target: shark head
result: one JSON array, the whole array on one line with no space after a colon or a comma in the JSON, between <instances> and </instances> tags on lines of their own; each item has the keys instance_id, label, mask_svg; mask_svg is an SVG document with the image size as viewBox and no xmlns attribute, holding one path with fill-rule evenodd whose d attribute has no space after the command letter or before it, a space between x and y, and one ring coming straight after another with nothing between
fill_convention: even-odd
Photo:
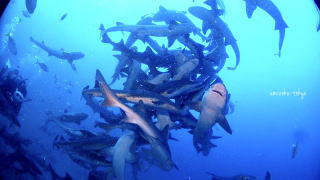
<instances>
[{"instance_id":1,"label":"shark head","mask_svg":"<svg viewBox=\"0 0 320 180\"><path fill-rule=\"evenodd\" d=\"M199 6L192 6L194 7L190 7L188 10L192 15L202 20L206 20L212 16L212 13L209 12L211 11L203 7Z\"/></svg>"},{"instance_id":2,"label":"shark head","mask_svg":"<svg viewBox=\"0 0 320 180\"><path fill-rule=\"evenodd\" d=\"M218 83L213 84L206 92L203 98L204 105L214 109L218 108L222 110L225 107L226 103L227 96L227 92L226 88L223 83L218 82Z\"/></svg>"}]
</instances>

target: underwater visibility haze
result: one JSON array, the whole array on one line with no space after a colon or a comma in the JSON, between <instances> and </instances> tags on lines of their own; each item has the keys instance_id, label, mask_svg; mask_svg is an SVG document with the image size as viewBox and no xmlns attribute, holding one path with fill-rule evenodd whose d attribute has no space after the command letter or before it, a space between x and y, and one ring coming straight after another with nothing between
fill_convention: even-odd
<instances>
[{"instance_id":1,"label":"underwater visibility haze","mask_svg":"<svg viewBox=\"0 0 320 180\"><path fill-rule=\"evenodd\" d=\"M25 179L84 180L102 179L127 180L131 179L148 180L176 179L183 180L248 180L252 179L271 180L320 180L319 102L320 76L320 12L313 0L116 0L11 0L1 17L0 26L0 180Z\"/></svg>"}]
</instances>

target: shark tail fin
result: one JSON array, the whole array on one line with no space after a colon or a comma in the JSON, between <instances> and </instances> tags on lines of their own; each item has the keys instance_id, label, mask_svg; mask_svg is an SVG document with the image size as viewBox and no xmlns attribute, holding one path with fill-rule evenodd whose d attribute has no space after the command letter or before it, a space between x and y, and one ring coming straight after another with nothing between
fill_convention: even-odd
<instances>
[{"instance_id":1,"label":"shark tail fin","mask_svg":"<svg viewBox=\"0 0 320 180\"><path fill-rule=\"evenodd\" d=\"M226 116L221 115L221 119L220 117L219 120L217 122L227 133L232 134L232 131L230 126L226 118L224 117Z\"/></svg>"},{"instance_id":2,"label":"shark tail fin","mask_svg":"<svg viewBox=\"0 0 320 180\"><path fill-rule=\"evenodd\" d=\"M110 88L107 84L102 74L99 70L96 70L96 81L97 81L102 92L104 97L104 103L103 101L102 105L109 106L113 106L118 107L119 105L119 101Z\"/></svg>"},{"instance_id":3,"label":"shark tail fin","mask_svg":"<svg viewBox=\"0 0 320 180\"><path fill-rule=\"evenodd\" d=\"M271 173L268 171L267 170L264 180L271 180Z\"/></svg>"},{"instance_id":4,"label":"shark tail fin","mask_svg":"<svg viewBox=\"0 0 320 180\"><path fill-rule=\"evenodd\" d=\"M288 28L288 26L284 20L279 20L275 22L275 30L278 30Z\"/></svg>"}]
</instances>

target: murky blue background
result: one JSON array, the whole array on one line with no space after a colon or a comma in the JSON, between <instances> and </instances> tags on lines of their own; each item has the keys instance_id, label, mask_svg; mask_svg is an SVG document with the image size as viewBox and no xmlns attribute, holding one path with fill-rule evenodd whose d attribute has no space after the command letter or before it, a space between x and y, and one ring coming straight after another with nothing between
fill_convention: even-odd
<instances>
[{"instance_id":1,"label":"murky blue background","mask_svg":"<svg viewBox=\"0 0 320 180\"><path fill-rule=\"evenodd\" d=\"M207 157L197 154L192 145L192 136L183 130L173 131L173 136L180 141L169 142L174 160L180 169L165 172L156 167L138 175L141 180L180 179L191 179L198 180L211 179L205 172L213 172L219 175L230 176L240 173L252 174L262 179L268 169L275 180L320 180L320 125L319 121L320 83L320 35L316 30L319 17L312 0L273 0L280 10L289 27L286 32L281 58L275 56L278 46L278 31L274 31L274 20L266 13L258 8L251 19L246 18L245 2L241 0L224 0L227 12L222 18L229 26L237 40L241 55L241 63L236 71L223 70L219 73L232 95L231 99L235 104L235 112L227 117L234 131L233 135L228 135L218 127L214 127L214 132L224 137L214 142L219 146ZM91 111L80 98L82 88L88 84L92 86L96 68L100 69L109 82L117 61L112 55L119 53L111 51L111 46L100 42L99 26L102 22L107 27L114 26L118 21L127 24L135 24L143 15L156 12L160 4L169 9L187 11L188 7L198 5L206 7L200 0L171 0L54 0L38 1L38 6L31 18L25 18L20 11L25 10L24 1L14 0L9 6L1 21L1 67L9 59L13 67L19 66L21 74L28 79L28 96L33 100L24 104L19 117L22 125L21 133L36 142L31 148L35 151L41 153L46 160L52 162L61 175L67 170L75 179L86 179L87 171L70 161L67 154L53 149L52 142L54 135L48 136L41 131L40 127L46 119L45 111L61 112L68 107L74 112L83 111L91 115L80 127L92 129L93 122L100 117ZM44 52L29 41L30 36L40 41L44 41L48 46L57 49L63 48L67 51L80 51L86 54L85 58L74 62L79 72L72 71L69 64L54 57L50 57ZM11 55L5 50L7 32L12 32L18 48L18 56ZM299 151L296 159L291 159L291 144L299 142ZM226 48L230 57L225 66L233 66L235 59L231 46ZM35 63L37 59L49 66L49 73L41 71ZM112 39L117 41L128 36L119 32L111 34ZM201 21L187 14L197 26L201 28ZM51 134L62 134L61 130L52 126ZM123 81L118 81L111 88L121 89ZM293 91L305 93L304 97L294 96ZM69 13L64 22L59 19L64 13ZM288 92L288 96L274 95L283 91ZM162 43L168 42L165 38L155 38ZM138 42L139 50L143 50L146 46ZM53 83L55 74L59 84ZM174 47L181 47L179 43L175 42Z\"/></svg>"}]
</instances>

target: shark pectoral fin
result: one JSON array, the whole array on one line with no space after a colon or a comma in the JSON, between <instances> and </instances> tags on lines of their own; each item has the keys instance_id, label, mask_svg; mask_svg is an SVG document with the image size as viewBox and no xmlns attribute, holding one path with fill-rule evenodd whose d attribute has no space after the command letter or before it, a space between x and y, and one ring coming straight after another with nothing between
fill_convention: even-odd
<instances>
[{"instance_id":1,"label":"shark pectoral fin","mask_svg":"<svg viewBox=\"0 0 320 180\"><path fill-rule=\"evenodd\" d=\"M74 65L71 61L71 63L69 63L73 71L77 71L77 69L75 65L75 63Z\"/></svg>"},{"instance_id":2,"label":"shark pectoral fin","mask_svg":"<svg viewBox=\"0 0 320 180\"><path fill-rule=\"evenodd\" d=\"M173 167L177 170L179 170L179 168L173 161L172 164L173 162Z\"/></svg>"},{"instance_id":3,"label":"shark pectoral fin","mask_svg":"<svg viewBox=\"0 0 320 180\"><path fill-rule=\"evenodd\" d=\"M223 137L219 136L211 136L210 140L211 139L219 139Z\"/></svg>"},{"instance_id":4,"label":"shark pectoral fin","mask_svg":"<svg viewBox=\"0 0 320 180\"><path fill-rule=\"evenodd\" d=\"M179 36L168 36L168 47L171 47L175 41L178 37Z\"/></svg>"},{"instance_id":5,"label":"shark pectoral fin","mask_svg":"<svg viewBox=\"0 0 320 180\"><path fill-rule=\"evenodd\" d=\"M176 141L180 141L178 139L173 137L171 134L172 133L169 133L168 138L168 139Z\"/></svg>"},{"instance_id":6,"label":"shark pectoral fin","mask_svg":"<svg viewBox=\"0 0 320 180\"><path fill-rule=\"evenodd\" d=\"M226 116L221 115L221 116L217 121L217 122L227 133L232 134L232 131L230 126L226 118L224 117Z\"/></svg>"},{"instance_id":7,"label":"shark pectoral fin","mask_svg":"<svg viewBox=\"0 0 320 180\"><path fill-rule=\"evenodd\" d=\"M216 148L218 146L214 144L210 142L209 142L208 146L211 148Z\"/></svg>"}]
</instances>

